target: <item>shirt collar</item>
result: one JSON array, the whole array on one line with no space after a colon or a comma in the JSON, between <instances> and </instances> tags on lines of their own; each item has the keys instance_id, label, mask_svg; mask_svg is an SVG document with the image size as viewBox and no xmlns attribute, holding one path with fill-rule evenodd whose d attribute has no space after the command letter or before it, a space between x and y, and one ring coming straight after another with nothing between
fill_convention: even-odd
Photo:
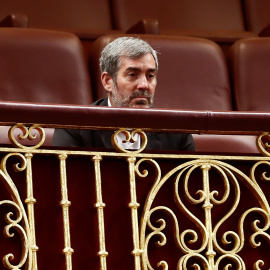
<instances>
[{"instance_id":1,"label":"shirt collar","mask_svg":"<svg viewBox=\"0 0 270 270\"><path fill-rule=\"evenodd\" d=\"M108 99L108 107L112 107L111 104L109 96Z\"/></svg>"}]
</instances>

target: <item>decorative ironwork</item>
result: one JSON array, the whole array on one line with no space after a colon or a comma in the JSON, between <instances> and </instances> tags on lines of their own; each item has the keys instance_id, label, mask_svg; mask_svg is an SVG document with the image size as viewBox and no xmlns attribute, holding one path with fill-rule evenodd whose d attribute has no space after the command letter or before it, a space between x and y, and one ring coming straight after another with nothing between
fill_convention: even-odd
<instances>
[{"instance_id":1,"label":"decorative ironwork","mask_svg":"<svg viewBox=\"0 0 270 270\"><path fill-rule=\"evenodd\" d=\"M125 153L131 153L136 154L142 152L145 148L147 144L147 137L145 133L141 130L140 129L130 130L132 131L125 129L119 129L113 134L112 139L112 143L115 149L120 152ZM120 134L120 133L124 134L126 138L127 139L123 141L123 143L128 142L134 143L136 140L135 135L139 135L140 141L140 148L136 151L130 151L126 149L119 145L117 138L118 134Z\"/></svg>"},{"instance_id":2,"label":"decorative ironwork","mask_svg":"<svg viewBox=\"0 0 270 270\"><path fill-rule=\"evenodd\" d=\"M7 200L0 201L0 205L8 205L12 207L16 213L15 218L13 218L14 214L13 212L7 213L5 219L8 224L4 229L4 233L6 237L12 237L15 235L9 231L14 228L20 236L22 243L22 253L20 261L17 265L13 265L10 261L14 259L14 255L10 253L4 256L3 261L4 266L8 269L20 269L25 263L28 258L28 269L32 269L32 255L30 251L29 252L30 246L29 240L31 234L27 216L25 211L17 189L8 172L6 166L7 161L10 156L15 156L19 159L21 164L17 163L14 167L15 171L19 172L25 170L27 166L26 158L21 154L17 153L10 153L5 156L1 161L0 179L3 181L13 201Z\"/></svg>"},{"instance_id":3,"label":"decorative ironwork","mask_svg":"<svg viewBox=\"0 0 270 270\"><path fill-rule=\"evenodd\" d=\"M10 128L8 133L9 139L14 146L17 147L25 149L34 149L38 148L43 145L46 136L43 128L36 124L28 128L24 124L18 123ZM36 145L30 146L26 146L22 144L18 141L14 135L14 131L18 128L24 133L22 134L24 135L20 134L16 137L21 141L26 140L26 139L33 140L37 138L37 135L34 135L32 134L33 130L37 130L40 136L39 139L40 139L38 143Z\"/></svg>"},{"instance_id":4,"label":"decorative ironwork","mask_svg":"<svg viewBox=\"0 0 270 270\"><path fill-rule=\"evenodd\" d=\"M60 202L61 207L62 205L63 216L64 236L65 248L64 246L63 252L66 258L66 264L67 270L71 270L72 268L72 255L74 251L71 247L70 232L69 211L69 207L71 203L68 199L67 179L66 170L66 162L67 154L63 153L58 156L60 160L60 171L61 191L62 199Z\"/></svg>"},{"instance_id":5,"label":"decorative ironwork","mask_svg":"<svg viewBox=\"0 0 270 270\"><path fill-rule=\"evenodd\" d=\"M100 252L99 250L98 254L100 257L100 268L101 270L105 270L107 269L106 258L108 256L108 252L106 250L105 239L105 235L104 214L104 210L103 210L106 205L103 203L102 196L101 176L100 167L100 162L102 159L100 155L96 156L92 158L94 162L95 166L95 170L96 190L96 194L97 202L95 205L96 209L97 207L98 219L99 236L99 240Z\"/></svg>"},{"instance_id":6,"label":"decorative ironwork","mask_svg":"<svg viewBox=\"0 0 270 270\"><path fill-rule=\"evenodd\" d=\"M32 250L32 256L33 260L32 269L34 270L38 269L37 264L37 256L38 246L36 245L35 222L34 209L34 205L36 202L36 200L33 195L33 189L32 168L32 164L31 160L33 156L34 155L30 153L26 153L25 155L27 167L26 168L26 173L27 193L27 200L26 198L25 202L27 205L28 209L28 213L30 229L30 239L29 237L31 252Z\"/></svg>"},{"instance_id":7,"label":"decorative ironwork","mask_svg":"<svg viewBox=\"0 0 270 270\"><path fill-rule=\"evenodd\" d=\"M44 129L35 124L29 128L22 124L17 124L9 130L9 137L17 149L0 148L0 152L4 153L11 151L1 161L0 177L12 199L0 201L0 206L8 205L15 211L6 213L4 233L7 237L11 237L15 234L10 230L15 229L19 235L22 243L22 253L21 258L17 265L11 263L14 255L10 254L5 255L3 259L4 266L8 269L34 269L38 268L35 223L34 207L36 200L34 196L34 185L36 180L32 174L32 160L35 155L57 155L59 160L61 195L60 205L62 209L64 244L63 252L65 256L67 270L72 270L72 255L74 251L71 247L71 236L69 210L71 203L68 198L66 158L71 155L78 155L91 157L94 164L97 221L99 240L97 251L100 263L100 269L107 270L107 253L106 248L105 229L106 221L104 217L107 209L103 201L101 160L108 157L127 160L129 175L129 188L130 196L128 205L131 217L128 221L132 226L132 234L128 240L133 242L133 247L130 251L134 259L134 269L171 269L170 265L162 251L170 244L177 250L176 269L233 269L247 269L246 263L242 253L246 246L256 249L260 248L261 240L270 243L270 213L269 200L260 185L266 181L270 181L270 175L262 167L270 167L270 153L269 134L265 133L258 137L257 144L263 157L222 156L163 154L150 154L142 153L147 144L147 135L141 130L121 129L115 132L112 138L112 142L116 150L121 153L109 152L72 151L45 149L38 149L43 143L45 139ZM6 163L11 156L17 157L21 162L15 166L15 171L26 171L26 197L24 206L14 182L8 173ZM147 170L140 169L146 164L154 170L154 181L145 201L141 201L137 196L137 179L142 178L153 177ZM13 135L16 128L20 128L23 133L18 139L35 139L31 132L36 128L40 135L40 142L34 146L27 147L17 141ZM138 134L140 138L140 148L136 150L126 150L118 142L117 137L120 132L125 135L127 141L134 142ZM245 185L249 191L250 195L256 203L251 207L244 207L236 218L235 214L241 205L242 199L242 190ZM170 159L179 162L177 166L165 172L161 169L158 159ZM249 172L244 172L231 164L231 160L249 162ZM266 266L264 259L256 258L253 263L253 269L259 270ZM154 249L160 250L158 260L153 260L151 256ZM164 188L171 184L171 193L163 193ZM183 226L183 220L188 220L192 226L187 228ZM252 228L250 233L247 237L246 230L247 225ZM250 216L260 216L250 222ZM160 195L164 203L159 203ZM237 219L237 224L229 221ZM173 197L172 201L165 196ZM143 202L142 214L140 206ZM107 206L111 202L106 200ZM173 230L174 235L169 234ZM26 206L28 217L25 210ZM226 227L229 222L230 226Z\"/></svg>"},{"instance_id":8,"label":"decorative ironwork","mask_svg":"<svg viewBox=\"0 0 270 270\"><path fill-rule=\"evenodd\" d=\"M140 258L143 251L140 249L139 240L138 216L137 208L138 209L140 205L137 201L136 190L135 169L134 164L135 166L136 158L134 157L130 157L128 158L129 166L130 186L130 194L131 202L129 203L129 207L131 210L132 232L133 230L133 245L134 249L133 249L132 253L134 256L135 262L134 260L136 270L140 270L141 269L141 265Z\"/></svg>"},{"instance_id":9,"label":"decorative ironwork","mask_svg":"<svg viewBox=\"0 0 270 270\"><path fill-rule=\"evenodd\" d=\"M267 131L267 133L262 133L262 134L258 136L257 141L257 147L260 152L262 155L270 157L270 151L269 153L270 147L270 135Z\"/></svg>"},{"instance_id":10,"label":"decorative ironwork","mask_svg":"<svg viewBox=\"0 0 270 270\"><path fill-rule=\"evenodd\" d=\"M267 199L256 181L254 171L261 162L254 165L251 171L251 178L232 166L223 162L215 160L196 160L185 163L175 168L162 177L158 165L154 160L144 159L138 162L136 169L139 173L138 167L144 161L152 162L156 167L158 174L146 201L141 223L141 247L144 251L142 258L143 269L154 269L150 262L148 254L149 242L155 237L161 239L155 244L160 247L166 245L167 241L164 231L167 225L164 219L155 219L158 226L155 226L151 221L151 216L159 211L166 212L171 218L173 225L176 245L179 250L179 257L177 269L187 269L187 265L190 259L200 262L200 265L195 263L193 267L197 269L201 269L201 265L206 269L219 269L220 264L226 259L231 262L226 264L226 269L230 268L232 262L236 265L236 269L246 269L244 261L239 254L246 243L244 231L244 225L246 218L250 213L255 212L263 218L265 226L259 227L260 220L255 220L252 225L254 233L250 237L249 241L251 246L256 249L261 243L256 241L259 236L265 238L270 244L270 236L267 231L270 226L270 209ZM194 229L180 230L180 223L175 212L166 206L158 206L152 207L155 199L161 190L163 185L169 181L174 181L174 197L178 210L193 222L200 231L200 238ZM226 221L227 223L239 205L241 192L238 181L244 182L257 200L260 206L251 208L245 211L240 217L238 223L238 231L229 230L222 233L222 239L218 239L218 233ZM231 193L234 195L233 204L229 210L218 222L214 223L212 216L213 208L219 205L226 203ZM218 190L211 190L209 171L214 170L221 176L223 183L223 195L218 199ZM195 196L189 192L189 182L192 175L198 167L202 172L202 189L196 189ZM180 182L184 188L184 195L188 203L195 205L201 205L204 212L205 221L201 221L196 215L191 212L180 194ZM167 261L161 260L157 266L161 266L165 269L169 269ZM254 269L258 269L263 263L262 259L254 262ZM198 243L199 238L201 242L196 250L190 246L195 243ZM231 249L226 249L222 246L227 246ZM146 235L147 227L150 232ZM139 176L146 176L145 172ZM187 238L192 240L185 242ZM175 178L171 177L176 174Z\"/></svg>"}]
</instances>

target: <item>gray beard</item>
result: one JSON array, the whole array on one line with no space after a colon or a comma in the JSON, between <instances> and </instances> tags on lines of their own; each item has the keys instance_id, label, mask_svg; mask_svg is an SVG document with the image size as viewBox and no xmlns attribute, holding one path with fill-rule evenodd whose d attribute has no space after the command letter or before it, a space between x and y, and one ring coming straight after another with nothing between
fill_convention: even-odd
<instances>
[{"instance_id":1,"label":"gray beard","mask_svg":"<svg viewBox=\"0 0 270 270\"><path fill-rule=\"evenodd\" d=\"M116 89L117 93L112 93L112 101L115 107L133 107L136 105L145 105L149 104L148 108L153 108L153 104L154 98L150 95L148 91L144 90L136 90L127 98L126 98L121 95L119 95L119 92L117 87L116 85ZM135 104L131 104L131 100L134 98L141 96L148 98L148 102L144 100L137 100L139 101Z\"/></svg>"}]
</instances>

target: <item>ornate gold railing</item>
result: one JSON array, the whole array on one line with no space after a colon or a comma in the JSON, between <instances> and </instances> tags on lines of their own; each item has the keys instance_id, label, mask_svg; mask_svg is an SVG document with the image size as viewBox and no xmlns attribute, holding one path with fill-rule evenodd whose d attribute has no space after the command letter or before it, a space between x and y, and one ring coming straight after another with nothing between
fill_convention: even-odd
<instances>
[{"instance_id":1,"label":"ornate gold railing","mask_svg":"<svg viewBox=\"0 0 270 270\"><path fill-rule=\"evenodd\" d=\"M95 179L78 179L78 186L83 181L95 181L95 204L90 207L96 208L96 218L98 241L96 252L99 259L98 269L131 269L126 262L126 258L122 258L122 264L116 265L110 263L110 253L107 249L107 237L112 228L106 228L106 208L112 203L104 195L103 160L126 160L129 178L129 201L126 206L130 209L130 219L125 221L132 229L129 238L120 240L132 243L133 248L127 252L133 255L134 269L230 269L268 269L270 264L269 257L270 230L269 185L270 176L268 171L270 162L269 144L264 140L269 134L265 133L257 137L257 145L262 155L233 156L189 154L154 154L141 152L147 144L147 135L141 130L130 130L120 129L113 135L112 142L118 152L105 152L74 149L65 150L40 148L45 139L45 133L42 127L35 125L28 128L24 125L18 124L10 128L9 137L15 148L5 147L0 148L2 155L0 177L11 198L1 200L0 205L7 205L14 210L6 213L4 233L11 241L16 233L21 237L20 260L7 249L3 258L3 269L48 269L43 265L39 265L39 255L47 252L50 246L39 250L39 239L36 233L36 210L35 205L39 200L34 191L38 180L33 175L32 160L37 156L56 156L59 161L60 198L59 203L62 210L62 232L63 238L62 249L65 259L65 269L81 269L82 265L91 270L91 259L86 257L84 262L73 264L73 254L81 251L72 248L72 236L76 231L76 227L71 227L70 216L70 194L74 191L69 189L68 159L72 156L89 157L93 165ZM14 168L18 172L25 171L25 181L26 198L22 198L16 184L9 171L8 160L15 157L20 161ZM124 133L127 140L133 140L135 132L141 135L142 148L137 151L130 151L120 148L115 137L120 132ZM32 139L32 132L36 128L41 136L39 142L33 146L25 146L22 141L27 138ZM121 244L109 242L110 250L117 249L121 250ZM13 135L15 128L22 129L23 135L18 138ZM125 169L122 165L109 172L116 174ZM138 195L142 190L146 194L145 201ZM85 234L89 233L87 224L85 224ZM44 223L49 222L44 212ZM127 228L119 227L120 232ZM149 186L148 178L152 179ZM122 195L126 196L126 189ZM15 257L16 264L12 264ZM122 188L116 185L115 189Z\"/></svg>"}]
</instances>

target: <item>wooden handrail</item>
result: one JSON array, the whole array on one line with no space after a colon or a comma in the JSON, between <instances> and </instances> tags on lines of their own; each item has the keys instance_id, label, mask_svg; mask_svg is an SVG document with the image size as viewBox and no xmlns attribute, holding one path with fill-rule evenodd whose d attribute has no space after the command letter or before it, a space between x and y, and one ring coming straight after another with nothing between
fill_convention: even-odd
<instances>
[{"instance_id":1,"label":"wooden handrail","mask_svg":"<svg viewBox=\"0 0 270 270\"><path fill-rule=\"evenodd\" d=\"M160 109L156 108L150 109L116 108L89 106L64 105L10 102L0 102L0 125L11 125L17 123L23 123L30 124L35 123L43 125L44 127L65 128L87 128L112 129L124 127L133 128L140 128L147 130L178 132L220 134L257 134L269 131L270 116L270 112L243 112L229 111L225 112L209 111L192 111L180 110Z\"/></svg>"}]
</instances>

